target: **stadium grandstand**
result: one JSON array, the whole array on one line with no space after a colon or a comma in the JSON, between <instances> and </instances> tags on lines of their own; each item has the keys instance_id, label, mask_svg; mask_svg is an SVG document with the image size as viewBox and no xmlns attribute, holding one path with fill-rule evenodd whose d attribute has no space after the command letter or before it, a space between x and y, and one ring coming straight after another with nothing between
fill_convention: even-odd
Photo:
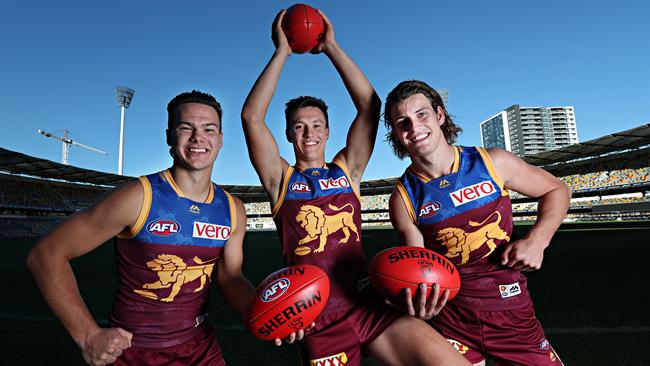
<instances>
[{"instance_id":1,"label":"stadium grandstand","mask_svg":"<svg viewBox=\"0 0 650 366\"><path fill-rule=\"evenodd\" d=\"M566 221L626 220L650 220L650 123L637 127L559 149L523 157L527 162L540 167L559 177L570 186L574 194ZM90 205L105 192L134 178L74 167L0 148L0 236L4 238L25 237L36 237L42 235L69 215ZM397 177L366 181L361 183L363 226L384 225L389 224L387 209L389 197ZM241 199L245 203L248 216L247 228L252 229L271 230L275 229L267 196L261 186L235 185L223 185L225 189ZM527 221L536 219L537 201L516 193L511 193L516 220Z\"/></svg>"}]
</instances>

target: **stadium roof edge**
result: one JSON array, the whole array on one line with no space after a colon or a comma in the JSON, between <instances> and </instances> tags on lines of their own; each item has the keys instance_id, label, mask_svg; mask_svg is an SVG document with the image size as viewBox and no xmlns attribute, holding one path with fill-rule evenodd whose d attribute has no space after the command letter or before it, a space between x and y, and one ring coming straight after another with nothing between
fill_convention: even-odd
<instances>
[{"instance_id":1,"label":"stadium roof edge","mask_svg":"<svg viewBox=\"0 0 650 366\"><path fill-rule=\"evenodd\" d=\"M522 158L529 163L550 170L556 169L564 163L573 162L626 151L650 145L650 124L645 124L631 129L611 134L555 150L547 151ZM0 173L4 173L78 183L113 187L134 179L134 177L120 175L75 167L27 155L0 147ZM268 196L261 186L239 185L222 185L222 187L241 199L245 202L259 202L268 200ZM390 193L397 178L385 178L361 182L361 193L371 193L375 194Z\"/></svg>"},{"instance_id":2,"label":"stadium roof edge","mask_svg":"<svg viewBox=\"0 0 650 366\"><path fill-rule=\"evenodd\" d=\"M593 158L611 154L623 152L628 150L642 147L650 144L650 124L643 124L643 125L627 130L614 133L554 150L546 151L531 155L524 156L523 159L530 164L538 166L548 170L553 169L555 165Z\"/></svg>"},{"instance_id":3,"label":"stadium roof edge","mask_svg":"<svg viewBox=\"0 0 650 366\"><path fill-rule=\"evenodd\" d=\"M103 186L116 186L134 179L133 177L101 172L72 166L59 163L44 159L34 157L24 154L6 149L0 147L0 172L17 175L21 175L46 179L50 179L75 183L93 184Z\"/></svg>"}]
</instances>

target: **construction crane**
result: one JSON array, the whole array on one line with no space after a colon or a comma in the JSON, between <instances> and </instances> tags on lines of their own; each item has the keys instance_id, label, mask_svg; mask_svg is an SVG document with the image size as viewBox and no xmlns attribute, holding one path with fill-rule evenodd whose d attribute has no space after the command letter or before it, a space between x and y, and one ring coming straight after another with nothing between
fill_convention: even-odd
<instances>
[{"instance_id":1,"label":"construction crane","mask_svg":"<svg viewBox=\"0 0 650 366\"><path fill-rule=\"evenodd\" d=\"M68 166L68 154L69 146L72 145L78 146L87 149L104 155L108 155L108 153L99 149L83 144L73 140L69 136L69 131L65 128L63 137L60 137L48 132L39 129L37 132L42 135L46 137L51 138L58 140L62 142L62 163Z\"/></svg>"}]
</instances>

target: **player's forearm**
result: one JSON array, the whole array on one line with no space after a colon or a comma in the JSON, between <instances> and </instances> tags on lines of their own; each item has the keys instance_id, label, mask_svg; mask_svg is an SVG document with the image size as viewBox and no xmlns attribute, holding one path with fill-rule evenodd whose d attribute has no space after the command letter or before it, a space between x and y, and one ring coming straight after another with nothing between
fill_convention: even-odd
<instances>
[{"instance_id":1,"label":"player's forearm","mask_svg":"<svg viewBox=\"0 0 650 366\"><path fill-rule=\"evenodd\" d=\"M251 124L263 123L265 116L278 84L280 74L285 63L290 54L280 49L276 49L272 57L256 81L244 104L241 117L244 125Z\"/></svg>"},{"instance_id":2,"label":"player's forearm","mask_svg":"<svg viewBox=\"0 0 650 366\"><path fill-rule=\"evenodd\" d=\"M38 251L32 251L28 257L27 264L44 300L71 336L77 345L83 348L89 336L100 329L81 297L73 272L68 260L64 258L55 259L54 256Z\"/></svg>"},{"instance_id":3,"label":"player's forearm","mask_svg":"<svg viewBox=\"0 0 650 366\"><path fill-rule=\"evenodd\" d=\"M538 211L537 220L526 236L527 237L548 244L566 216L570 203L571 192L566 185L563 183L541 197L538 204Z\"/></svg>"},{"instance_id":4,"label":"player's forearm","mask_svg":"<svg viewBox=\"0 0 650 366\"><path fill-rule=\"evenodd\" d=\"M250 301L254 295L255 289L249 281L242 275L238 276L234 276L229 278L224 278L219 281L219 287L222 295L227 303L245 319L246 314Z\"/></svg>"},{"instance_id":5,"label":"player's forearm","mask_svg":"<svg viewBox=\"0 0 650 366\"><path fill-rule=\"evenodd\" d=\"M325 49L324 52L330 59L340 76L353 101L353 102L359 113L371 113L375 112L379 113L381 106L381 102L372 85L360 69L354 62L341 48L337 43L329 44Z\"/></svg>"}]
</instances>

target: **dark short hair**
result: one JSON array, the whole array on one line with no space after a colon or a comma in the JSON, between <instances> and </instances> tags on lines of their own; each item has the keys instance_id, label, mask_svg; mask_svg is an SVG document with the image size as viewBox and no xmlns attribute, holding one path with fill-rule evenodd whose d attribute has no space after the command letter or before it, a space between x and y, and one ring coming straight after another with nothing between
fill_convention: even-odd
<instances>
[{"instance_id":1,"label":"dark short hair","mask_svg":"<svg viewBox=\"0 0 650 366\"><path fill-rule=\"evenodd\" d=\"M321 110L325 117L325 127L328 128L329 126L328 115L328 107L322 99L310 96L300 96L290 100L286 103L285 108L285 116L286 122L285 133L287 138L289 142L292 142L291 134L290 132L293 121L293 117L295 112L302 108L309 107L315 107Z\"/></svg>"},{"instance_id":2,"label":"dark short hair","mask_svg":"<svg viewBox=\"0 0 650 366\"><path fill-rule=\"evenodd\" d=\"M222 109L220 104L212 95L195 90L190 91L192 92L184 92L174 97L169 103L167 107L168 115L168 128L169 130L173 129L174 121L176 117L177 108L182 104L191 103L200 103L211 107L215 109L219 117L219 130L221 133L222 127Z\"/></svg>"},{"instance_id":3,"label":"dark short hair","mask_svg":"<svg viewBox=\"0 0 650 366\"><path fill-rule=\"evenodd\" d=\"M453 144L456 140L458 134L462 132L462 128L455 124L445 107L441 97L437 91L424 82L417 80L408 80L399 83L388 95L386 99L384 113L384 121L387 132L385 136L397 157L403 159L408 155L408 151L402 144L393 134L392 123L390 114L391 108L400 102L418 93L424 95L430 102L436 114L438 106L442 109L445 117L445 121L441 127L442 132L448 144Z\"/></svg>"}]
</instances>

